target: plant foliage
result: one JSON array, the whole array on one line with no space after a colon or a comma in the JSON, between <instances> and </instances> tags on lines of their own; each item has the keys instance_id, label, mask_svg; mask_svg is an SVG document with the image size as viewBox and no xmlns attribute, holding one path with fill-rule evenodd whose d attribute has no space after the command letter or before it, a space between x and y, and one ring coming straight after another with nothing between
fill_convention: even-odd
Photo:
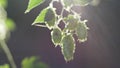
<instances>
[{"instance_id":1,"label":"plant foliage","mask_svg":"<svg viewBox=\"0 0 120 68\"><path fill-rule=\"evenodd\" d=\"M0 65L0 68L10 68L9 64L3 64L5 65Z\"/></svg>"},{"instance_id":2,"label":"plant foliage","mask_svg":"<svg viewBox=\"0 0 120 68\"><path fill-rule=\"evenodd\" d=\"M58 45L61 47L61 51L63 55L65 60L68 61L72 60L75 52L75 46L76 46L75 42L75 38L72 36L75 35L78 37L79 42L85 42L87 40L87 36L88 28L86 24L87 21L85 20L81 20L81 17L79 13L76 12L71 8L77 5L80 6L86 6L92 2L92 0L52 0L49 4L49 6L43 9L40 13L36 18L32 25L38 25L36 26L46 27L51 30L51 39L55 46L59 46ZM29 0L28 8L27 8L26 12L28 12L32 9L41 4L45 1L43 0ZM60 27L59 26L59 25L62 20L64 24L65 25L63 29ZM67 16L66 14L65 16L64 11L68 12ZM56 5L59 5L59 7L56 7ZM46 25L44 25L40 23L44 23ZM40 24L37 24L38 23Z\"/></svg>"},{"instance_id":3,"label":"plant foliage","mask_svg":"<svg viewBox=\"0 0 120 68\"><path fill-rule=\"evenodd\" d=\"M9 62L9 64L6 64L0 65L0 68L17 68L16 63L15 63L11 53L8 47L7 48L6 39L8 39L10 35L10 32L14 30L15 29L15 25L13 20L7 17L7 13L5 9L7 6L7 0L0 0L0 49L1 47L3 51L4 50L5 53ZM44 63L39 61L38 63L38 59L39 60L37 57L33 56L29 58L25 58L22 62L22 68L48 68L48 66ZM32 1L36 3L31 4L30 5L28 8L28 10L29 10L34 7L35 7L35 5L39 3L41 1L42 3L42 0L36 0L36 1L31 0L31 2L29 3L31 3Z\"/></svg>"},{"instance_id":4,"label":"plant foliage","mask_svg":"<svg viewBox=\"0 0 120 68\"><path fill-rule=\"evenodd\" d=\"M31 57L27 58L29 57L23 59L22 64L22 68L48 68L48 67L45 63L38 61L40 59L37 57L33 56Z\"/></svg>"},{"instance_id":5,"label":"plant foliage","mask_svg":"<svg viewBox=\"0 0 120 68\"><path fill-rule=\"evenodd\" d=\"M4 8L7 7L7 0L0 0L0 40L5 40L8 36L8 35L10 32L11 31L15 29L15 25L13 20L9 18L7 18L7 13Z\"/></svg>"}]
</instances>

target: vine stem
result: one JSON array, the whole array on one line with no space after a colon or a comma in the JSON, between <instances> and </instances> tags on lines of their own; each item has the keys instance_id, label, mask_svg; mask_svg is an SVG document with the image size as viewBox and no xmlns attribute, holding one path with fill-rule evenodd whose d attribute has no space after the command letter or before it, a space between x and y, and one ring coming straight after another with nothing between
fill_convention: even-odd
<instances>
[{"instance_id":1,"label":"vine stem","mask_svg":"<svg viewBox=\"0 0 120 68\"><path fill-rule=\"evenodd\" d=\"M7 45L4 40L0 40L0 42L1 46L5 53L10 63L12 68L17 68L17 67L15 63L12 55Z\"/></svg>"}]
</instances>

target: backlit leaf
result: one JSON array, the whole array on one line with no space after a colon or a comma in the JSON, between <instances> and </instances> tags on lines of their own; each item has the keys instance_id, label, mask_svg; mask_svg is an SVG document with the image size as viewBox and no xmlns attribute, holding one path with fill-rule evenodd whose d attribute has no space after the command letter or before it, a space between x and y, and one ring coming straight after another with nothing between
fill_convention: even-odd
<instances>
[{"instance_id":1,"label":"backlit leaf","mask_svg":"<svg viewBox=\"0 0 120 68\"><path fill-rule=\"evenodd\" d=\"M60 44L62 37L62 33L60 29L58 28L54 28L52 32L51 33L52 42L56 45L56 46Z\"/></svg>"},{"instance_id":2,"label":"backlit leaf","mask_svg":"<svg viewBox=\"0 0 120 68\"><path fill-rule=\"evenodd\" d=\"M63 0L64 5L65 7L70 6L73 4L73 0Z\"/></svg>"},{"instance_id":3,"label":"backlit leaf","mask_svg":"<svg viewBox=\"0 0 120 68\"><path fill-rule=\"evenodd\" d=\"M92 0L74 0L74 4L76 5L85 6L89 4Z\"/></svg>"},{"instance_id":4,"label":"backlit leaf","mask_svg":"<svg viewBox=\"0 0 120 68\"><path fill-rule=\"evenodd\" d=\"M46 0L29 0L29 3L27 8L25 12L26 13L27 13L32 9L44 2Z\"/></svg>"},{"instance_id":5,"label":"backlit leaf","mask_svg":"<svg viewBox=\"0 0 120 68\"><path fill-rule=\"evenodd\" d=\"M70 30L72 30L76 29L78 21L80 20L76 18L75 19L74 15L70 15L65 19L64 19L67 23L67 27L66 28Z\"/></svg>"},{"instance_id":6,"label":"backlit leaf","mask_svg":"<svg viewBox=\"0 0 120 68\"><path fill-rule=\"evenodd\" d=\"M47 11L48 11L48 8L46 8L42 10L33 23L33 25L37 23L45 23L45 19L44 21Z\"/></svg>"},{"instance_id":7,"label":"backlit leaf","mask_svg":"<svg viewBox=\"0 0 120 68\"><path fill-rule=\"evenodd\" d=\"M62 50L62 53L64 57L65 60L68 61L72 60L73 58L73 57L75 50L75 42L73 37L71 36L73 35L67 35L63 37L62 42L61 41L62 47L61 46Z\"/></svg>"},{"instance_id":8,"label":"backlit leaf","mask_svg":"<svg viewBox=\"0 0 120 68\"><path fill-rule=\"evenodd\" d=\"M85 23L81 22L82 23L79 23L77 28L76 31L76 35L78 36L78 40L81 42L83 42L87 40L88 32L88 28Z\"/></svg>"},{"instance_id":9,"label":"backlit leaf","mask_svg":"<svg viewBox=\"0 0 120 68\"><path fill-rule=\"evenodd\" d=\"M66 7L67 6L76 5L85 6L89 4L92 0L63 0Z\"/></svg>"},{"instance_id":10,"label":"backlit leaf","mask_svg":"<svg viewBox=\"0 0 120 68\"><path fill-rule=\"evenodd\" d=\"M45 22L46 24L49 29L52 29L54 27L56 19L55 16L54 10L51 8L50 7L46 13L45 20Z\"/></svg>"}]
</instances>

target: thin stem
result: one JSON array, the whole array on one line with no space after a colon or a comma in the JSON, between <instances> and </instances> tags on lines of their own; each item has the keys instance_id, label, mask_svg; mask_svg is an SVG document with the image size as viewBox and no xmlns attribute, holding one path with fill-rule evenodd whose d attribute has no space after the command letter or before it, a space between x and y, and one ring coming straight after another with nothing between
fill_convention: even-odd
<instances>
[{"instance_id":1,"label":"thin stem","mask_svg":"<svg viewBox=\"0 0 120 68\"><path fill-rule=\"evenodd\" d=\"M0 40L0 42L1 46L5 53L10 63L12 68L17 68L15 63L13 59L13 57L7 45L4 40Z\"/></svg>"},{"instance_id":2,"label":"thin stem","mask_svg":"<svg viewBox=\"0 0 120 68\"><path fill-rule=\"evenodd\" d=\"M45 25L34 24L35 26L44 27L48 27Z\"/></svg>"}]
</instances>

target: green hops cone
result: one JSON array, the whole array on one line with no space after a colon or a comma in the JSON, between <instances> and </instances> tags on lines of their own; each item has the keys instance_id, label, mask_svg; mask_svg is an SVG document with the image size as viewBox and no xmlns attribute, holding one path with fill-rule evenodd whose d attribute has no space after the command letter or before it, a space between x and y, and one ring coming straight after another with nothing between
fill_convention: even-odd
<instances>
[{"instance_id":1,"label":"green hops cone","mask_svg":"<svg viewBox=\"0 0 120 68\"><path fill-rule=\"evenodd\" d=\"M62 33L60 29L58 28L54 28L52 32L51 33L52 42L55 44L53 45L57 45L56 46L60 44L62 37Z\"/></svg>"},{"instance_id":2,"label":"green hops cone","mask_svg":"<svg viewBox=\"0 0 120 68\"><path fill-rule=\"evenodd\" d=\"M45 16L45 22L47 26L49 29L53 28L55 24L55 19L56 21L55 16L55 14L53 10L54 9L49 8L47 11L46 15Z\"/></svg>"},{"instance_id":3,"label":"green hops cone","mask_svg":"<svg viewBox=\"0 0 120 68\"><path fill-rule=\"evenodd\" d=\"M64 57L65 60L68 61L72 60L73 58L73 57L75 50L75 42L73 37L71 36L73 35L67 35L63 37L62 42L61 41L62 47L61 46L62 50L62 53Z\"/></svg>"},{"instance_id":4,"label":"green hops cone","mask_svg":"<svg viewBox=\"0 0 120 68\"><path fill-rule=\"evenodd\" d=\"M87 35L88 37L87 33L88 34L87 30L88 32L88 28L85 23L81 22L83 23L78 23L78 25L76 31L76 35L78 36L78 40L81 42L83 42L87 40Z\"/></svg>"}]
</instances>

